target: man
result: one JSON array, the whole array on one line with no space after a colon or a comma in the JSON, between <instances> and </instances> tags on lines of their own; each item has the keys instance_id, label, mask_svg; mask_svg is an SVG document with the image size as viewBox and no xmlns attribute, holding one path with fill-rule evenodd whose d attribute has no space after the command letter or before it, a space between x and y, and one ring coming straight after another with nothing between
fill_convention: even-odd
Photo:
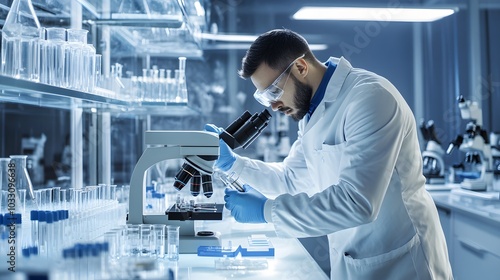
<instances>
[{"instance_id":1,"label":"man","mask_svg":"<svg viewBox=\"0 0 500 280\"><path fill-rule=\"evenodd\" d=\"M304 38L289 30L272 30L258 37L248 50L242 62L241 77L250 79L257 89L253 96L264 106L270 106L299 121L298 137L284 161L279 163L267 163L235 155L222 141L216 167L227 172L235 172L246 183L244 192L226 189L226 206L237 221L251 223L273 223L278 237L297 237L328 236L332 279L452 279L445 240L433 200L424 188L425 179L422 173L422 163L414 117L408 105L398 91L387 79L365 70L354 68L343 58L331 58L325 63L318 62ZM205 129L220 133L222 129L208 124ZM269 199L251 186L276 198Z\"/></svg>"}]
</instances>

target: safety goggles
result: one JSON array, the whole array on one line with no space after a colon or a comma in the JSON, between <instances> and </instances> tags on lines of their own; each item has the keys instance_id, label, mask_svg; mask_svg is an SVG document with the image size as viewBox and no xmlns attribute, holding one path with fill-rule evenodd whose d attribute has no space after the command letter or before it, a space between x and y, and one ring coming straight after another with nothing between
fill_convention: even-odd
<instances>
[{"instance_id":1,"label":"safety goggles","mask_svg":"<svg viewBox=\"0 0 500 280\"><path fill-rule=\"evenodd\" d=\"M287 72L293 65L297 61L305 56L305 54L299 57L292 62L278 77L272 84L263 90L256 90L253 96L258 102L267 107L271 106L271 103L279 99L284 94L284 90L278 86L278 84ZM287 78L283 87L284 88L289 77L289 72Z\"/></svg>"}]
</instances>

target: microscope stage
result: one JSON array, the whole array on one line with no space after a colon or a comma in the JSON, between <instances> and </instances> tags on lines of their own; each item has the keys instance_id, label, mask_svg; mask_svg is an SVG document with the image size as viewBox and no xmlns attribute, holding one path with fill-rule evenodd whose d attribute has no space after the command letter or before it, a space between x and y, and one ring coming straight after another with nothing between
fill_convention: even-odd
<instances>
[{"instance_id":1,"label":"microscope stage","mask_svg":"<svg viewBox=\"0 0 500 280\"><path fill-rule=\"evenodd\" d=\"M212 203L210 204L205 203L201 204L196 204L192 207L179 208L176 204L172 205L166 212L168 216L168 220L178 220L182 221L187 220L222 220L222 215L224 204L220 204Z\"/></svg>"}]
</instances>

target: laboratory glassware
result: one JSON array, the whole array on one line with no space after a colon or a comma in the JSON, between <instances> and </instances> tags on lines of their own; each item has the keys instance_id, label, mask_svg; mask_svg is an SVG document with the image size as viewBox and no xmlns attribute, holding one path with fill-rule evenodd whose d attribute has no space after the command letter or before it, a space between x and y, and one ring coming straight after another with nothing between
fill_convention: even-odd
<instances>
[{"instance_id":1,"label":"laboratory glassware","mask_svg":"<svg viewBox=\"0 0 500 280\"><path fill-rule=\"evenodd\" d=\"M187 103L188 101L188 96L186 83L185 74L186 61L186 57L179 57L179 73L177 85L177 94L175 102L178 103Z\"/></svg>"},{"instance_id":2,"label":"laboratory glassware","mask_svg":"<svg viewBox=\"0 0 500 280\"><path fill-rule=\"evenodd\" d=\"M167 227L167 248L168 260L173 261L178 261L179 259L179 226L169 225Z\"/></svg>"},{"instance_id":3,"label":"laboratory glassware","mask_svg":"<svg viewBox=\"0 0 500 280\"><path fill-rule=\"evenodd\" d=\"M81 90L84 70L84 50L86 49L87 39L87 35L88 31L81 29L67 29L67 40L68 44L65 50L65 86L72 89Z\"/></svg>"},{"instance_id":4,"label":"laboratory glassware","mask_svg":"<svg viewBox=\"0 0 500 280\"><path fill-rule=\"evenodd\" d=\"M26 194L26 206L28 210L37 209L37 206L34 194L33 187L28 172L26 168L26 164L27 156L25 155L10 155L11 160L11 164L14 164L15 174L15 188L19 195L19 190L25 190ZM18 209L18 205L16 205L16 209Z\"/></svg>"},{"instance_id":5,"label":"laboratory glassware","mask_svg":"<svg viewBox=\"0 0 500 280\"><path fill-rule=\"evenodd\" d=\"M166 239L165 232L166 226L162 224L156 224L152 226L153 228L153 235L154 253L153 253L156 258L163 259L165 256L165 245Z\"/></svg>"},{"instance_id":6,"label":"laboratory glassware","mask_svg":"<svg viewBox=\"0 0 500 280\"><path fill-rule=\"evenodd\" d=\"M148 224L141 224L140 226L139 224L140 234L140 238L141 242L140 247L141 252L140 255L144 257L151 257L151 253L154 251L153 240L154 242L153 236L152 225Z\"/></svg>"},{"instance_id":7,"label":"laboratory glassware","mask_svg":"<svg viewBox=\"0 0 500 280\"><path fill-rule=\"evenodd\" d=\"M127 225L126 234L126 240L125 245L126 243L125 255L131 257L135 257L140 255L140 248L141 250L140 243L140 229L139 225L135 224L129 224L131 225Z\"/></svg>"},{"instance_id":8,"label":"laboratory glassware","mask_svg":"<svg viewBox=\"0 0 500 280\"><path fill-rule=\"evenodd\" d=\"M2 65L2 74L7 76L34 81L39 81L39 33L40 25L32 4L31 0L14 0L11 6L2 29L1 61Z\"/></svg>"},{"instance_id":9,"label":"laboratory glassware","mask_svg":"<svg viewBox=\"0 0 500 280\"><path fill-rule=\"evenodd\" d=\"M9 164L11 159L9 158L0 158L0 213L6 213L7 211L8 205L7 200L8 186L9 181L8 180L8 172Z\"/></svg>"},{"instance_id":10,"label":"laboratory glassware","mask_svg":"<svg viewBox=\"0 0 500 280\"><path fill-rule=\"evenodd\" d=\"M65 49L67 45L66 40L66 29L62 28L46 28L46 36L47 38L43 47L44 51L41 56L43 62L48 64L48 68L43 65L41 67L48 70L48 84L61 87L63 84L64 77L65 57Z\"/></svg>"},{"instance_id":11,"label":"laboratory glassware","mask_svg":"<svg viewBox=\"0 0 500 280\"><path fill-rule=\"evenodd\" d=\"M82 87L81 89L87 92L93 92L95 87L96 71L95 64L96 52L95 47L91 44L85 44L83 50L83 66L82 83Z\"/></svg>"},{"instance_id":12,"label":"laboratory glassware","mask_svg":"<svg viewBox=\"0 0 500 280\"><path fill-rule=\"evenodd\" d=\"M47 32L45 27L41 27L39 30L39 40L38 38L39 46L39 60L40 58L39 66L40 64L39 82L46 84L49 84L49 73L50 69L49 68L50 66L47 60L48 58L48 46L46 38L46 34Z\"/></svg>"},{"instance_id":13,"label":"laboratory glassware","mask_svg":"<svg viewBox=\"0 0 500 280\"><path fill-rule=\"evenodd\" d=\"M95 68L94 77L95 78L94 85L96 87L101 87L102 79L102 55L100 54L96 54L94 60L95 64Z\"/></svg>"}]
</instances>

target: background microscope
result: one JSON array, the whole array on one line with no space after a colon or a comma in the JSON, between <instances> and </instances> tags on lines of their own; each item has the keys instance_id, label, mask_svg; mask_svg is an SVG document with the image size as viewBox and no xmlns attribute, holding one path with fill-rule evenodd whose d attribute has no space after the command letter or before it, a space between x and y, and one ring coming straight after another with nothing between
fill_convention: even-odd
<instances>
[{"instance_id":1,"label":"background microscope","mask_svg":"<svg viewBox=\"0 0 500 280\"><path fill-rule=\"evenodd\" d=\"M436 135L434 121L430 119L428 122L422 121L420 125L420 129L423 137L426 142L426 149L422 152L423 160L423 174L426 178L426 184L444 184L444 175L445 167L443 158L444 152L441 146L441 142Z\"/></svg>"},{"instance_id":2,"label":"background microscope","mask_svg":"<svg viewBox=\"0 0 500 280\"><path fill-rule=\"evenodd\" d=\"M456 174L462 177L461 187L465 189L480 191L486 190L491 184L493 179L492 168L493 164L492 157L492 153L489 138L487 132L482 127L482 112L477 103L467 100L462 95L458 99L458 104L461 114L462 119L471 121L467 122L465 133L457 136L455 140L450 143L446 153L451 154L456 148L465 153L465 158L463 163L459 165L462 170L457 170Z\"/></svg>"}]
</instances>

